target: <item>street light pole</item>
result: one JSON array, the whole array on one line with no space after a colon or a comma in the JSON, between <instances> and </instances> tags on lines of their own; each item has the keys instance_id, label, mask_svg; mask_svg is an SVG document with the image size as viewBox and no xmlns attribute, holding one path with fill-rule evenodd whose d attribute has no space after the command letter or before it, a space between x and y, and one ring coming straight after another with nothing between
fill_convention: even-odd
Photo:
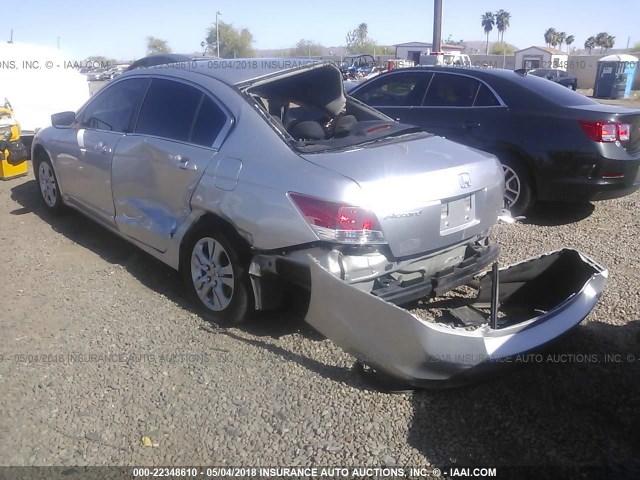
<instances>
[{"instance_id":1,"label":"street light pole","mask_svg":"<svg viewBox=\"0 0 640 480\"><path fill-rule=\"evenodd\" d=\"M223 14L220 13L222 12L216 11L216 41L217 55L218 59L220 57L219 38L218 20L218 16Z\"/></svg>"},{"instance_id":2,"label":"street light pole","mask_svg":"<svg viewBox=\"0 0 640 480\"><path fill-rule=\"evenodd\" d=\"M434 0L434 17L432 50L437 53L440 53L441 47L441 35L442 13L442 0Z\"/></svg>"}]
</instances>

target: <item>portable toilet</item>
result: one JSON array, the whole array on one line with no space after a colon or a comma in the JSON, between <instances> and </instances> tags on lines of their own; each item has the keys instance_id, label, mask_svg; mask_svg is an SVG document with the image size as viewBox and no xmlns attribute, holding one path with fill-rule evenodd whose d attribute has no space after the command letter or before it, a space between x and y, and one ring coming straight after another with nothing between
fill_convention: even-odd
<instances>
[{"instance_id":1,"label":"portable toilet","mask_svg":"<svg viewBox=\"0 0 640 480\"><path fill-rule=\"evenodd\" d=\"M626 54L614 54L601 58L598 62L596 77L593 96L597 98L629 98L635 74L638 69L639 58Z\"/></svg>"}]
</instances>

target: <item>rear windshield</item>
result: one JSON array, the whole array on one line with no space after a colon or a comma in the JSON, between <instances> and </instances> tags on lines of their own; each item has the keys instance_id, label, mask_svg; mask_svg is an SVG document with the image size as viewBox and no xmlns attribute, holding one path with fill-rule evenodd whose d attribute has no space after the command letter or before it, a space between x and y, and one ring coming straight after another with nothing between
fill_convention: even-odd
<instances>
[{"instance_id":1,"label":"rear windshield","mask_svg":"<svg viewBox=\"0 0 640 480\"><path fill-rule=\"evenodd\" d=\"M571 90L571 89L549 80L531 75L525 75L515 81L520 85L538 97L549 102L559 106L574 106L581 105L598 104L598 102L586 96ZM514 98L515 102L509 103L523 103ZM535 106L533 101L530 100L531 106Z\"/></svg>"}]
</instances>

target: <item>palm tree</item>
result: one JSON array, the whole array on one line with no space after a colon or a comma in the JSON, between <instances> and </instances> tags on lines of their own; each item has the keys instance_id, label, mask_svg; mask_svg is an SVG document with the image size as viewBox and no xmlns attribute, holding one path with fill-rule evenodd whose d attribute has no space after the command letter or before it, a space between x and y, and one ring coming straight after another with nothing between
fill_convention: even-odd
<instances>
[{"instance_id":1,"label":"palm tree","mask_svg":"<svg viewBox=\"0 0 640 480\"><path fill-rule=\"evenodd\" d=\"M486 35L486 54L488 54L489 48L488 49L489 39L489 34L493 29L494 24L495 26L495 20L493 12L486 12L481 18L482 21L481 24L483 28Z\"/></svg>"},{"instance_id":2,"label":"palm tree","mask_svg":"<svg viewBox=\"0 0 640 480\"><path fill-rule=\"evenodd\" d=\"M555 39L557 35L555 28L549 28L545 31L544 35L545 41L547 46L550 47L555 41Z\"/></svg>"},{"instance_id":3,"label":"palm tree","mask_svg":"<svg viewBox=\"0 0 640 480\"><path fill-rule=\"evenodd\" d=\"M575 37L572 35L568 35L565 40L565 44L567 45L567 52L569 53L570 48L569 48L571 44L575 41Z\"/></svg>"},{"instance_id":4,"label":"palm tree","mask_svg":"<svg viewBox=\"0 0 640 480\"><path fill-rule=\"evenodd\" d=\"M584 44L584 48L588 50L589 54L591 54L592 49L596 47L596 40L594 36L590 36L585 42Z\"/></svg>"},{"instance_id":5,"label":"palm tree","mask_svg":"<svg viewBox=\"0 0 640 480\"><path fill-rule=\"evenodd\" d=\"M562 46L565 41L567 36L565 32L561 32L557 33L557 41L559 45L559 50L562 50Z\"/></svg>"},{"instance_id":6,"label":"palm tree","mask_svg":"<svg viewBox=\"0 0 640 480\"><path fill-rule=\"evenodd\" d=\"M596 35L595 40L595 45L599 47L600 47L600 52L602 53L605 46L605 44L609 35L607 32L601 32Z\"/></svg>"},{"instance_id":7,"label":"palm tree","mask_svg":"<svg viewBox=\"0 0 640 480\"><path fill-rule=\"evenodd\" d=\"M495 23L497 27L500 37L500 41L504 43L504 33L510 25L510 20L511 16L510 13L502 9L495 13Z\"/></svg>"},{"instance_id":8,"label":"palm tree","mask_svg":"<svg viewBox=\"0 0 640 480\"><path fill-rule=\"evenodd\" d=\"M614 36L607 34L607 35L603 42L602 47L604 47L604 53L606 53L606 50L613 47L615 43L615 36Z\"/></svg>"},{"instance_id":9,"label":"palm tree","mask_svg":"<svg viewBox=\"0 0 640 480\"><path fill-rule=\"evenodd\" d=\"M366 41L368 33L368 26L366 23L362 23L360 24L359 24L356 30L358 39L359 40L364 43L364 41Z\"/></svg>"}]
</instances>

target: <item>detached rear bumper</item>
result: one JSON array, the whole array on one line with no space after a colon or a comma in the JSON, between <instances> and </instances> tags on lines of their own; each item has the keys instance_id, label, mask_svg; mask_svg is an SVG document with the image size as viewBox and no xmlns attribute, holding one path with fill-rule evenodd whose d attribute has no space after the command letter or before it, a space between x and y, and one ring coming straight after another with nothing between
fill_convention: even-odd
<instances>
[{"instance_id":1,"label":"detached rear bumper","mask_svg":"<svg viewBox=\"0 0 640 480\"><path fill-rule=\"evenodd\" d=\"M315 261L311 261L311 299L306 321L345 350L376 369L415 386L428 386L445 381L467 381L468 377L487 368L501 364L505 359L531 351L555 339L581 322L595 306L603 290L609 272L591 259L574 250L564 249L535 257L500 270L499 281L499 297L501 317L496 328L490 328L488 319L474 330L467 325L437 323L419 318L405 310L362 291L333 276ZM491 296L491 275L480 274L478 295L462 314L482 319L483 310Z\"/></svg>"}]
</instances>

